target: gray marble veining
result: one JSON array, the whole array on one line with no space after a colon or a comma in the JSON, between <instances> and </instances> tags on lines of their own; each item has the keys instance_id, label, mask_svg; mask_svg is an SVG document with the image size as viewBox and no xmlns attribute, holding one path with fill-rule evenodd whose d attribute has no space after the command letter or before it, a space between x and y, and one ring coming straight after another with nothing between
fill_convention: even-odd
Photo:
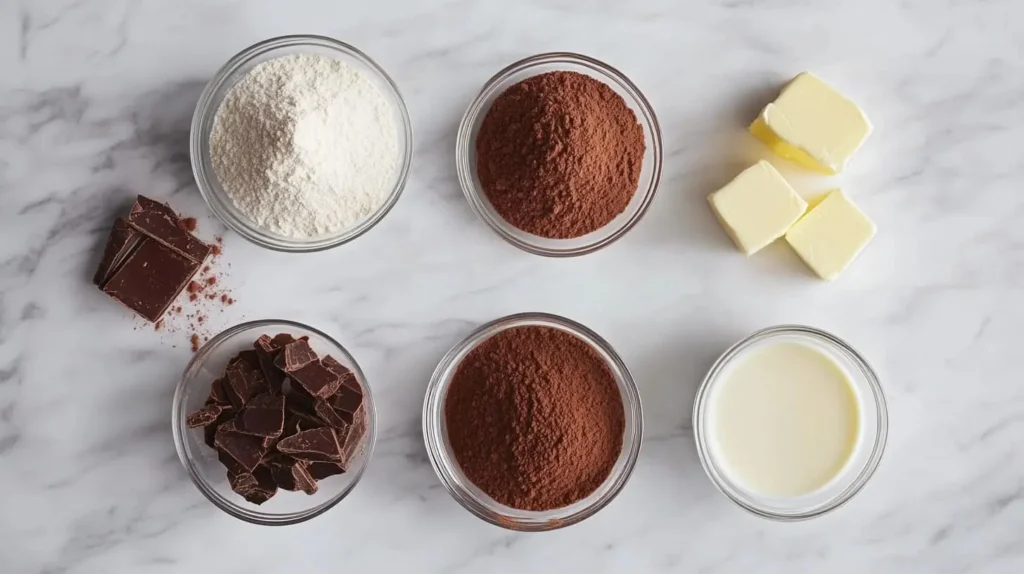
<instances>
[{"instance_id":1,"label":"gray marble veining","mask_svg":"<svg viewBox=\"0 0 1024 574\"><path fill-rule=\"evenodd\" d=\"M52 0L0 1L0 433L0 571L5 573L220 572L760 572L1019 572L1024 570L1024 388L1020 356L1024 312L1024 4L1016 0L738 0L727 2L420 2ZM381 427L375 458L357 491L337 508L310 523L284 529L250 527L220 514L191 486L174 453L168 419L174 383L190 355L184 331L153 332L87 284L109 225L136 192L158 197L199 218L203 237L225 234L227 282L239 302L209 318L212 332L245 319L281 317L307 322L339 338L356 355L376 391ZM285 33L320 33L350 41L380 62L401 86L414 122L417 146L409 185L394 211L371 233L348 246L317 255L291 256L261 252L210 218L192 180L187 151L189 118L203 84L227 58L254 41ZM526 309L561 313L591 326L618 348L641 387L648 430L632 482L610 507L577 527L540 535L515 534L485 525L450 500L425 459L419 413L429 373L446 350L481 322ZM478 88L497 70L518 58L548 50L573 50L601 58L628 74L653 102L664 133L665 171L658 197L643 223L613 247L577 260L551 262L507 247L473 215L457 186L453 155L456 124ZM878 474L847 507L810 523L779 525L745 515L714 490L696 459L688 417L697 383L719 352L755 328L796 321L835 331L855 344L881 372L892 412L889 448ZM705 206L705 195L768 152L743 129L787 78L809 69L838 85L866 109L877 129L843 176L816 179L781 161L775 162L803 194L841 184L879 226L879 236L836 284L821 284L780 244L746 261L733 249Z\"/></svg>"}]
</instances>

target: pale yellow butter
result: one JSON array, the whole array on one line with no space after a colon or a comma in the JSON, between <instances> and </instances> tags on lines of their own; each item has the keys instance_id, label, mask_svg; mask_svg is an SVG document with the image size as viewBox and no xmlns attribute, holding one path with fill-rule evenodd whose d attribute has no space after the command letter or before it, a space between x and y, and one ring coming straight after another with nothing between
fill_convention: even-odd
<instances>
[{"instance_id":1,"label":"pale yellow butter","mask_svg":"<svg viewBox=\"0 0 1024 574\"><path fill-rule=\"evenodd\" d=\"M835 190L830 193L789 229L785 236L787 241L806 264L823 279L831 281L841 273L865 247L876 233L876 226L841 190Z\"/></svg>"},{"instance_id":2,"label":"pale yellow butter","mask_svg":"<svg viewBox=\"0 0 1024 574\"><path fill-rule=\"evenodd\" d=\"M742 172L729 183L708 197L710 205L723 227L740 250L749 256L781 237L806 210L807 204L792 188L771 164L766 161L761 161Z\"/></svg>"},{"instance_id":3,"label":"pale yellow butter","mask_svg":"<svg viewBox=\"0 0 1024 574\"><path fill-rule=\"evenodd\" d=\"M805 71L793 79L781 92L777 99L766 106L750 127L750 132L765 143L779 156L795 161L811 169L830 174L839 173L872 132L872 126L866 115L856 104L839 93L819 78Z\"/></svg>"}]
</instances>

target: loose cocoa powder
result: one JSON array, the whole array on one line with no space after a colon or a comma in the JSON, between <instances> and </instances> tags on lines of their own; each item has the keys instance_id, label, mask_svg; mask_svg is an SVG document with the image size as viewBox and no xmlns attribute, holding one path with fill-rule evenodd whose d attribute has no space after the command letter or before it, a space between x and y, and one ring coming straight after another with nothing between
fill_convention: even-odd
<instances>
[{"instance_id":1,"label":"loose cocoa powder","mask_svg":"<svg viewBox=\"0 0 1024 574\"><path fill-rule=\"evenodd\" d=\"M507 329L482 342L460 362L447 393L444 410L448 436L457 462L469 480L498 502L517 509L539 511L563 507L583 499L599 487L609 475L621 451L625 424L623 402L612 372L604 360L585 343L570 333L547 327L529 326Z\"/></svg>"},{"instance_id":2,"label":"loose cocoa powder","mask_svg":"<svg viewBox=\"0 0 1024 574\"><path fill-rule=\"evenodd\" d=\"M548 238L575 238L600 229L625 210L637 189L645 148L643 129L621 96L599 80L577 72L555 71L532 77L510 87L496 98L481 124L476 141L477 171L482 188L495 209L507 222L524 231Z\"/></svg>"}]
</instances>

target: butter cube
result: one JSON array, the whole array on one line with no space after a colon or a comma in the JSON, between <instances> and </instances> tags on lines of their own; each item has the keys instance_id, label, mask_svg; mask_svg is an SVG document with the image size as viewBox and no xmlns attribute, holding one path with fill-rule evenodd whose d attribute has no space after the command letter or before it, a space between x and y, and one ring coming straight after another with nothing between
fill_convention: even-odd
<instances>
[{"instance_id":1,"label":"butter cube","mask_svg":"<svg viewBox=\"0 0 1024 574\"><path fill-rule=\"evenodd\" d=\"M766 161L761 161L742 172L729 183L708 197L711 207L725 230L740 250L749 256L785 234L806 210L807 204L790 186L774 167Z\"/></svg>"},{"instance_id":2,"label":"butter cube","mask_svg":"<svg viewBox=\"0 0 1024 574\"><path fill-rule=\"evenodd\" d=\"M797 162L811 169L829 174L839 173L871 133L872 125L864 113L855 103L841 95L819 78L805 71L792 80L781 92L777 99L765 107L749 129L753 135L768 145L777 155Z\"/></svg>"},{"instance_id":3,"label":"butter cube","mask_svg":"<svg viewBox=\"0 0 1024 574\"><path fill-rule=\"evenodd\" d=\"M823 279L832 281L846 268L876 234L876 226L841 190L835 190L830 193L789 229L785 236L787 241L806 264Z\"/></svg>"}]
</instances>

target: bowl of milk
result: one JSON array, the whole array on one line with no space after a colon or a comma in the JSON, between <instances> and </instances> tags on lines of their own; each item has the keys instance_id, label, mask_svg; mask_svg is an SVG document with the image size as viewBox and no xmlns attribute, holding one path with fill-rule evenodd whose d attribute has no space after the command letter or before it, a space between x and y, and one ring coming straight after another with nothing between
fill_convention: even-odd
<instances>
[{"instance_id":1,"label":"bowl of milk","mask_svg":"<svg viewBox=\"0 0 1024 574\"><path fill-rule=\"evenodd\" d=\"M762 517L779 520L802 520L817 517L846 503L866 484L879 464L885 448L888 426L886 401L876 373L859 353L838 337L812 327L784 325L758 331L727 350L713 366L698 391L694 407L694 425L698 454L706 472L718 489L740 507Z\"/></svg>"}]
</instances>

